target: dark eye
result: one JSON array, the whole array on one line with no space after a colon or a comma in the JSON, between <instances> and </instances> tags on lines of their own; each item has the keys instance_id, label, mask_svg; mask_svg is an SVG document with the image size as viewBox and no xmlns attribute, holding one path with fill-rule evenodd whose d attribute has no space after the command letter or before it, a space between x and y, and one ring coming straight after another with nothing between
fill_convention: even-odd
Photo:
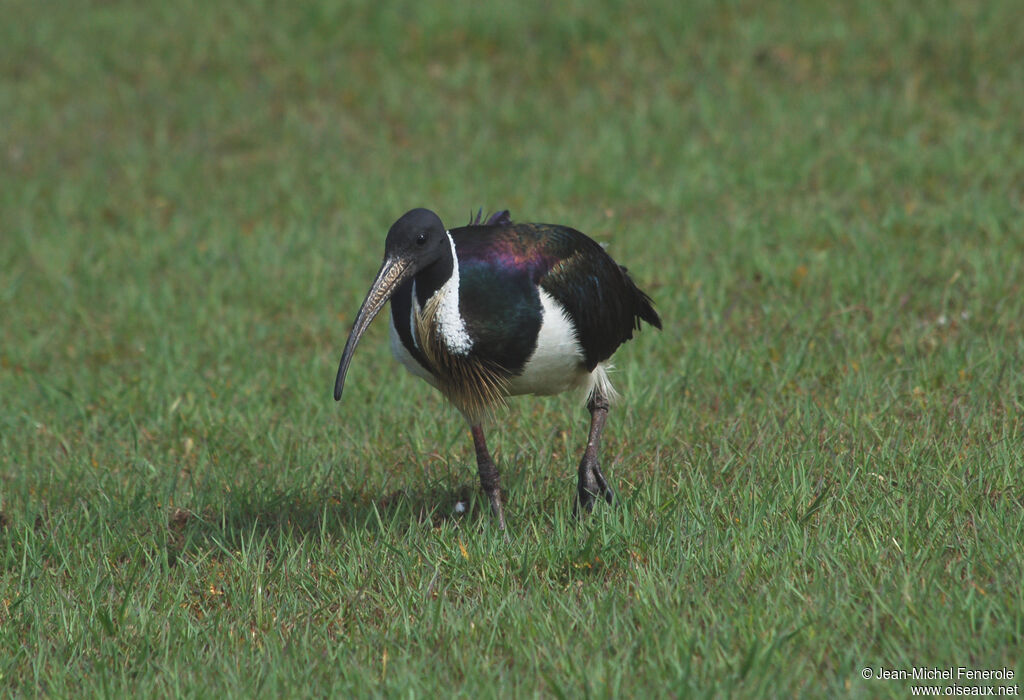
<instances>
[{"instance_id":1,"label":"dark eye","mask_svg":"<svg viewBox=\"0 0 1024 700\"><path fill-rule=\"evenodd\" d=\"M426 244L427 240L427 235L424 233L419 233L416 237L416 245L422 246Z\"/></svg>"}]
</instances>

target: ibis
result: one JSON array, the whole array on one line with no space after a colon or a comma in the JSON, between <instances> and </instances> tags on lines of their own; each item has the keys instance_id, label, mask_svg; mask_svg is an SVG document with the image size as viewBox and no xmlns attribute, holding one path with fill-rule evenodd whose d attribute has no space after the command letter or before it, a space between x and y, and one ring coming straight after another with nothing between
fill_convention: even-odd
<instances>
[{"instance_id":1,"label":"ibis","mask_svg":"<svg viewBox=\"0 0 1024 700\"><path fill-rule=\"evenodd\" d=\"M608 360L645 323L661 329L661 320L650 299L596 241L571 227L536 223L513 223L506 210L484 219L478 214L467 226L447 229L436 213L419 207L404 214L391 226L385 241L384 260L358 312L341 357L334 390L336 401L342 397L347 372L359 339L389 300L391 353L411 372L441 392L467 419L473 439L480 482L501 531L506 527L498 470L486 444L484 426L492 423L507 397L530 394L547 396L578 388L585 397L590 415L589 435L579 466L574 511L577 515L591 511L598 497L612 504L615 496L599 465L599 445L611 402L617 395L608 378Z\"/></svg>"}]
</instances>

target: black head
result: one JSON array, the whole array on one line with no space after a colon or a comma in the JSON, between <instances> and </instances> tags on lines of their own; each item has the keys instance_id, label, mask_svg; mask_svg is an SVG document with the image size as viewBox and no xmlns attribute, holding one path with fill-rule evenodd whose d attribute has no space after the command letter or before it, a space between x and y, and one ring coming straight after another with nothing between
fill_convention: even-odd
<instances>
[{"instance_id":1,"label":"black head","mask_svg":"<svg viewBox=\"0 0 1024 700\"><path fill-rule=\"evenodd\" d=\"M386 237L384 261L359 311L342 355L336 380L334 395L336 400L341 399L346 373L357 343L371 322L402 283L426 268L435 269L434 263L451 258L451 245L445 228L439 217L430 210L419 208L407 212L392 225Z\"/></svg>"},{"instance_id":2,"label":"black head","mask_svg":"<svg viewBox=\"0 0 1024 700\"><path fill-rule=\"evenodd\" d=\"M418 271L428 266L451 251L446 230L440 218L432 211L422 208L418 208L409 211L397 220L390 228L385 243L385 259L395 257L413 261Z\"/></svg>"}]
</instances>

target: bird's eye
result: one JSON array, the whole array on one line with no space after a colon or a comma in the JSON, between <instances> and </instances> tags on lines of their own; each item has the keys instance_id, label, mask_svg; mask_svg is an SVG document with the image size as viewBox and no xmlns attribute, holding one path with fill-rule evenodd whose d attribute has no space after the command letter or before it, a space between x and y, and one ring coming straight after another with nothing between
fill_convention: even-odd
<instances>
[{"instance_id":1,"label":"bird's eye","mask_svg":"<svg viewBox=\"0 0 1024 700\"><path fill-rule=\"evenodd\" d=\"M421 246L426 244L427 240L427 235L424 233L419 233L416 237L416 241L417 245Z\"/></svg>"}]
</instances>

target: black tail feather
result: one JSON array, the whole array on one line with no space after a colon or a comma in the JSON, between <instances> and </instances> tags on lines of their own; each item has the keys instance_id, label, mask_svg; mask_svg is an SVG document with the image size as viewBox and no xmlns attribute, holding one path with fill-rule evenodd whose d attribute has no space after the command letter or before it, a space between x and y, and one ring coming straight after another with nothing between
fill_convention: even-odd
<instances>
[{"instance_id":1,"label":"black tail feather","mask_svg":"<svg viewBox=\"0 0 1024 700\"><path fill-rule=\"evenodd\" d=\"M645 293L637 288L637 295L636 316L656 328L662 330L662 323L659 315L654 308L652 299ZM639 321L637 321L637 329L639 329Z\"/></svg>"},{"instance_id":2,"label":"black tail feather","mask_svg":"<svg viewBox=\"0 0 1024 700\"><path fill-rule=\"evenodd\" d=\"M653 300L644 292L638 288L630 276L626 267L619 266L632 289L634 293L634 309L635 329L640 330L640 321L642 320L660 330L662 329L662 323L659 315L653 307Z\"/></svg>"}]
</instances>

